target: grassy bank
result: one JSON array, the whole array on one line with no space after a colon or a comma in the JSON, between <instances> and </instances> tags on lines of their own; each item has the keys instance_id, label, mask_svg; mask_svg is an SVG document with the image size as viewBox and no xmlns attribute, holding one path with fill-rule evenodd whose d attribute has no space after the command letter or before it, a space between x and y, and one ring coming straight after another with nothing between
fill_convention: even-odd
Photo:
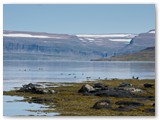
<instances>
[{"instance_id":1,"label":"grassy bank","mask_svg":"<svg viewBox=\"0 0 160 120\"><path fill-rule=\"evenodd\" d=\"M133 84L133 87L139 88L143 90L143 96L155 96L155 88L153 87L149 88L145 88L142 84L147 83L155 84L155 80L99 80L97 81L88 81L80 83L62 83L64 84L56 83L43 83L41 84L46 84L47 87L56 91L56 93L54 94L35 94L20 92L12 91L4 92L4 95L17 96L23 96L24 100L22 101L30 102L34 102L31 98L35 97L37 98L41 98L42 100L41 104L44 104L49 105L48 109L40 112L47 112L45 113L52 112L56 112L60 113L61 116L153 116L156 114L154 113L150 113L144 112L144 110L149 108L153 108L152 104L156 101L148 99L147 99L129 98L120 98L110 97L90 96L86 96L79 93L78 92L82 85L86 84L92 85L97 82L101 83L106 85L115 87L119 85L120 83L125 82ZM114 103L121 100L132 101L136 102L140 102L144 104L144 106L141 106L136 109L132 109L131 111L127 112L122 111L118 111L112 110L118 106ZM107 99L111 101L112 105L112 109L101 109L97 110L92 108L95 103L100 100L104 100ZM34 112L38 111L34 111L30 110L30 111ZM58 86L59 87L54 87L54 86Z\"/></svg>"}]
</instances>

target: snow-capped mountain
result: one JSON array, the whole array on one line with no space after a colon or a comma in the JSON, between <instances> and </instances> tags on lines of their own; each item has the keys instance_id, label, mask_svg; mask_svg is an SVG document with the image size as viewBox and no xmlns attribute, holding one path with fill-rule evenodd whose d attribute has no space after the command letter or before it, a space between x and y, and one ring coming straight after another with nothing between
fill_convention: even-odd
<instances>
[{"instance_id":1,"label":"snow-capped mountain","mask_svg":"<svg viewBox=\"0 0 160 120\"><path fill-rule=\"evenodd\" d=\"M132 41L139 36L138 34L138 36L134 34L112 34L94 35L90 34L82 35L76 35L60 34L56 34L41 32L35 32L15 31L3 31L3 43L4 59L84 59L88 60L94 58L99 58L111 56L121 49L122 50L127 45L131 44ZM153 34L153 30L148 32L151 32L146 34Z\"/></svg>"},{"instance_id":2,"label":"snow-capped mountain","mask_svg":"<svg viewBox=\"0 0 160 120\"><path fill-rule=\"evenodd\" d=\"M120 50L119 51L120 54L130 53L134 53L149 47L155 47L155 29L153 29L145 33L142 33L133 38L130 42L131 43L125 46L125 47Z\"/></svg>"}]
</instances>

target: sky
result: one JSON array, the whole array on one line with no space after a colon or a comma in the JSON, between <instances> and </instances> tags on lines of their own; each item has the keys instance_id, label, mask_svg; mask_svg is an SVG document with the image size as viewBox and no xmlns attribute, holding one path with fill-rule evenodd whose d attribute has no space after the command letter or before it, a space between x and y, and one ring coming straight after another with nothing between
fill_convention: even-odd
<instances>
[{"instance_id":1,"label":"sky","mask_svg":"<svg viewBox=\"0 0 160 120\"><path fill-rule=\"evenodd\" d=\"M137 33L135 34L146 32L151 29L155 29L155 4L125 4L127 5L121 4L83 4L45 4L3 4L3 30L27 31L40 32L56 33L63 34L98 34L121 33Z\"/></svg>"}]
</instances>

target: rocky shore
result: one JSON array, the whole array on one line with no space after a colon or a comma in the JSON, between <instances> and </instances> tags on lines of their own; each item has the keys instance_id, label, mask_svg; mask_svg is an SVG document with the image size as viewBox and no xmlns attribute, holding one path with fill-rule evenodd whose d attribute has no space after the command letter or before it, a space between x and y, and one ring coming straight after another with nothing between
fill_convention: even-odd
<instances>
[{"instance_id":1,"label":"rocky shore","mask_svg":"<svg viewBox=\"0 0 160 120\"><path fill-rule=\"evenodd\" d=\"M37 103L42 104L49 105L48 109L40 112L58 112L62 115L67 116L155 116L155 80L134 80L132 79L128 80L124 80L114 79L112 80L103 80L91 81L87 81L80 83L63 83L41 82L34 84L30 83L23 86L15 90L8 91L4 91L4 95L19 96L23 96L25 101L31 103ZM32 112L37 112L33 111L29 110Z\"/></svg>"}]
</instances>

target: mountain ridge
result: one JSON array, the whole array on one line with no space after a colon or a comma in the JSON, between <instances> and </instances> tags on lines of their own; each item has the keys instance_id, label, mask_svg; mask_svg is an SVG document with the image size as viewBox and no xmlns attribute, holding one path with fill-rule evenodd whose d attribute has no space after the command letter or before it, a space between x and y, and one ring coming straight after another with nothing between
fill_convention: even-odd
<instances>
[{"instance_id":1,"label":"mountain ridge","mask_svg":"<svg viewBox=\"0 0 160 120\"><path fill-rule=\"evenodd\" d=\"M60 34L41 32L11 31L4 30L3 33L3 45L4 59L30 59L34 58L41 59L46 59L42 56L52 56L48 59L81 59L88 60L96 58L101 58L110 57L116 54L115 53L115 52L121 50L131 43L132 40L138 36L134 34L119 34L115 33L115 34L91 35L76 35Z\"/></svg>"}]
</instances>

